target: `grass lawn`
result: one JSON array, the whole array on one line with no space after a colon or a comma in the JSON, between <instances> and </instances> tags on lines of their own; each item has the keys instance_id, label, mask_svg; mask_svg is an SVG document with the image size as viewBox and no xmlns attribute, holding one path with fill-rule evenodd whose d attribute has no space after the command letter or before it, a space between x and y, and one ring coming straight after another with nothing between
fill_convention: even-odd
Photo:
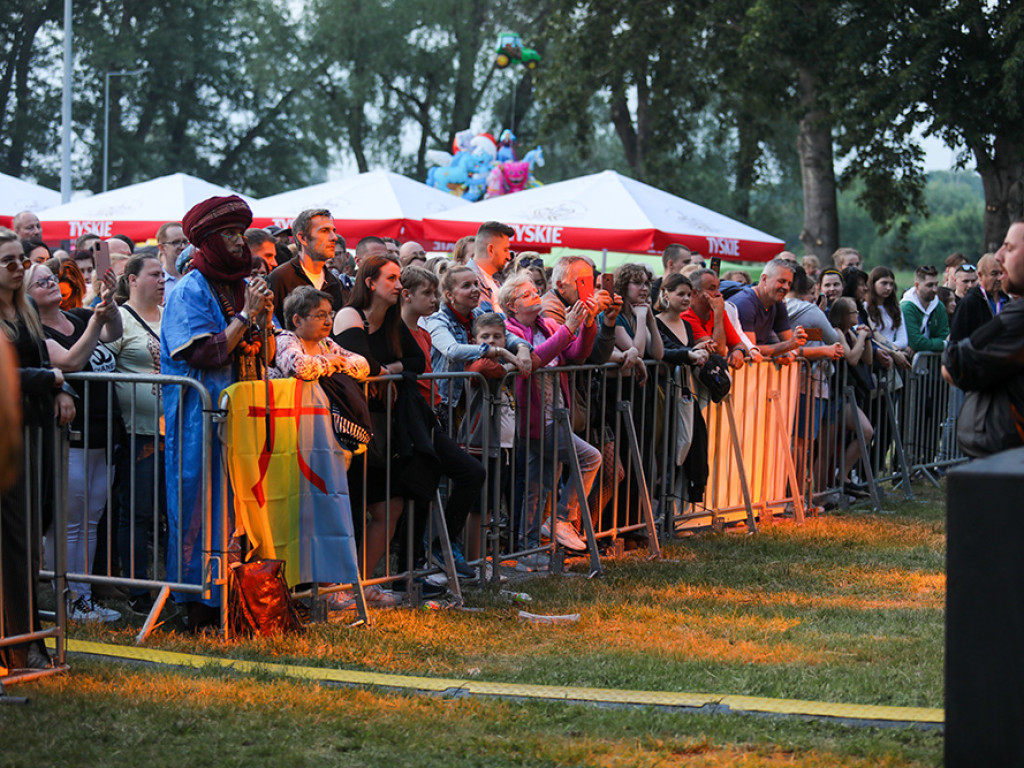
<instances>
[{"instance_id":1,"label":"grass lawn","mask_svg":"<svg viewBox=\"0 0 1024 768\"><path fill-rule=\"evenodd\" d=\"M667 544L663 562L650 563L635 557L609 562L602 580L573 577L534 579L513 586L533 596L529 611L548 614L581 613L577 624L536 626L516 621L517 608L494 592L467 592L468 604L485 609L479 613L394 610L374 613L371 627L350 630L339 623L315 627L300 637L239 641L226 646L213 639L157 631L150 647L272 662L508 682L748 695L863 704L942 707L944 548L944 493L918 483L915 503L890 495L884 515L861 510L763 528L761 534L709 533ZM675 765L940 765L942 733L739 716L686 714L645 709L605 709L578 705L416 696L324 686L262 676L142 667L72 657L73 673L27 684L14 692L34 698L29 707L0 707L0 765L190 764L195 765L329 764L344 765ZM72 637L130 644L134 627L75 627Z\"/></svg>"}]
</instances>

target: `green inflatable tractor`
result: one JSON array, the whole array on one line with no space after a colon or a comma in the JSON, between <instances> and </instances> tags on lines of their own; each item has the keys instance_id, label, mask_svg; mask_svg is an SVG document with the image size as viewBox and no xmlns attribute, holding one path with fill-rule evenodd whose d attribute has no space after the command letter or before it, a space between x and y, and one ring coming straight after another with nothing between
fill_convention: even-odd
<instances>
[{"instance_id":1,"label":"green inflatable tractor","mask_svg":"<svg viewBox=\"0 0 1024 768\"><path fill-rule=\"evenodd\" d=\"M536 50L523 46L520 34L511 32L504 32L498 35L495 64L498 68L503 69L514 63L519 63L531 70L536 69L539 65L541 57Z\"/></svg>"}]
</instances>

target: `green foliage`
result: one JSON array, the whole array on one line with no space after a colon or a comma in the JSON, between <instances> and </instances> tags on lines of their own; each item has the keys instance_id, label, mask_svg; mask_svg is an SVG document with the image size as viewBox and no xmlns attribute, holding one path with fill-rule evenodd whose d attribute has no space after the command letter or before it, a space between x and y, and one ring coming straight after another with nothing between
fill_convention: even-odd
<instances>
[{"instance_id":1,"label":"green foliage","mask_svg":"<svg viewBox=\"0 0 1024 768\"><path fill-rule=\"evenodd\" d=\"M880 235L866 211L857 202L860 189L856 186L841 194L839 204L844 244L858 248L870 266L882 264L902 269L911 269L922 264L941 265L949 254L956 251L963 252L974 264L981 255L978 249L981 242L984 214L984 200L979 176L969 172L932 172L922 193L930 215L912 215L900 220L896 229Z\"/></svg>"}]
</instances>

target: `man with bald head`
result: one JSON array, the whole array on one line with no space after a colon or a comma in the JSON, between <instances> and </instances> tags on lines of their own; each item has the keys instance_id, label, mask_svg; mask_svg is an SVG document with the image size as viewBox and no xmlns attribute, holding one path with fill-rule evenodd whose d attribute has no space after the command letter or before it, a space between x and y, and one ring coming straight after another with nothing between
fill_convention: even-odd
<instances>
[{"instance_id":1,"label":"man with bald head","mask_svg":"<svg viewBox=\"0 0 1024 768\"><path fill-rule=\"evenodd\" d=\"M1010 300L1006 293L1002 291L1003 269L996 259L994 254L986 254L979 260L977 269L978 283L968 290L958 303L950 324L949 343L956 342L971 335L974 331L996 316Z\"/></svg>"},{"instance_id":2,"label":"man with bald head","mask_svg":"<svg viewBox=\"0 0 1024 768\"><path fill-rule=\"evenodd\" d=\"M30 211L26 210L20 212L13 217L12 222L12 227L20 240L42 239L42 230L40 221L37 215Z\"/></svg>"},{"instance_id":3,"label":"man with bald head","mask_svg":"<svg viewBox=\"0 0 1024 768\"><path fill-rule=\"evenodd\" d=\"M426 262L426 251L420 243L413 241L408 241L399 247L399 259L403 269L408 266L424 266Z\"/></svg>"}]
</instances>

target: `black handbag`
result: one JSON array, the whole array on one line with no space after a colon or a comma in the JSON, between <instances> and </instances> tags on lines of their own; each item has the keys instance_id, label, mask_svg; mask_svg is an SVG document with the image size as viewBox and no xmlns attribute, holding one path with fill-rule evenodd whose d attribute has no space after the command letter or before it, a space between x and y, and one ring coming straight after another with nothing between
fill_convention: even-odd
<instances>
[{"instance_id":1,"label":"black handbag","mask_svg":"<svg viewBox=\"0 0 1024 768\"><path fill-rule=\"evenodd\" d=\"M375 430L363 389L357 382L345 373L338 372L318 380L330 404L332 426L336 439L341 447L347 450L356 451L371 443Z\"/></svg>"},{"instance_id":2,"label":"black handbag","mask_svg":"<svg viewBox=\"0 0 1024 768\"><path fill-rule=\"evenodd\" d=\"M727 361L722 356L712 353L704 364L698 368L698 379L707 390L713 402L719 403L730 393L732 380L729 374Z\"/></svg>"}]
</instances>

